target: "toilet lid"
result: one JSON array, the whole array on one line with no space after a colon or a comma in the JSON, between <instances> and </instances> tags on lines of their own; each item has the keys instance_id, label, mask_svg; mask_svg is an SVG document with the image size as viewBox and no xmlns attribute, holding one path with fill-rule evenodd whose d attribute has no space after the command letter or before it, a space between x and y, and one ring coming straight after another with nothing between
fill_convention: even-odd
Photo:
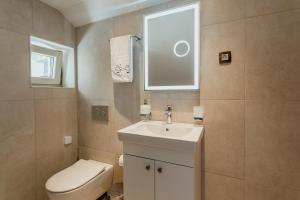
<instances>
[{"instance_id":1,"label":"toilet lid","mask_svg":"<svg viewBox=\"0 0 300 200\"><path fill-rule=\"evenodd\" d=\"M83 160L81 159L71 166L59 172L51 177L46 183L46 189L50 192L58 193L70 191L75 189L85 184L95 177L96 176L101 173L105 170L105 167L98 162L94 161L94 162Z\"/></svg>"}]
</instances>

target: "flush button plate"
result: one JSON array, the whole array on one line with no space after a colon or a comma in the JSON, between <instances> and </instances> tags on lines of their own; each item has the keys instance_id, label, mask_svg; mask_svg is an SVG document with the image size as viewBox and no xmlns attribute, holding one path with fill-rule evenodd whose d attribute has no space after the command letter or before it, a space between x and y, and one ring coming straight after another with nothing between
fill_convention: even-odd
<instances>
[{"instance_id":1,"label":"flush button plate","mask_svg":"<svg viewBox=\"0 0 300 200\"><path fill-rule=\"evenodd\" d=\"M92 108L92 119L96 121L107 122L108 122L108 106L100 105L93 105Z\"/></svg>"}]
</instances>

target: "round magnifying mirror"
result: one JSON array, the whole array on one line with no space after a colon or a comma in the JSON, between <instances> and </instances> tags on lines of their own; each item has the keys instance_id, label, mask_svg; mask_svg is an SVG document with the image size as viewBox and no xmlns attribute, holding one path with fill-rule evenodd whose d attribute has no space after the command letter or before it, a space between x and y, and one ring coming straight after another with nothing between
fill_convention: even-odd
<instances>
[{"instance_id":1,"label":"round magnifying mirror","mask_svg":"<svg viewBox=\"0 0 300 200\"><path fill-rule=\"evenodd\" d=\"M177 57L184 57L188 55L190 51L190 45L187 41L183 40L179 40L181 41L176 42L173 49L174 53Z\"/></svg>"}]
</instances>

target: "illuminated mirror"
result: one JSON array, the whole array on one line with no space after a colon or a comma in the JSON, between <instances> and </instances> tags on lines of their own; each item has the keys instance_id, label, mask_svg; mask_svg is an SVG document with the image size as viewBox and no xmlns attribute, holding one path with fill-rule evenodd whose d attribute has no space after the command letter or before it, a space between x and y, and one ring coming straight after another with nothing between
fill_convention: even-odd
<instances>
[{"instance_id":1,"label":"illuminated mirror","mask_svg":"<svg viewBox=\"0 0 300 200\"><path fill-rule=\"evenodd\" d=\"M199 89L199 8L199 4L194 4L148 15L144 17L144 44L145 52L144 56L145 64L145 90L195 90Z\"/></svg>"}]
</instances>

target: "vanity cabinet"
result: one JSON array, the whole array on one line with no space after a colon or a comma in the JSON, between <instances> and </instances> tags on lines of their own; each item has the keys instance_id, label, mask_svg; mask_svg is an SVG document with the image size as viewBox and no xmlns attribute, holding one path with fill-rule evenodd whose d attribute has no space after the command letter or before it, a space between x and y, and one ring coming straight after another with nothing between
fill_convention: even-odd
<instances>
[{"instance_id":1,"label":"vanity cabinet","mask_svg":"<svg viewBox=\"0 0 300 200\"><path fill-rule=\"evenodd\" d=\"M193 167L179 165L161 161L150 159L129 155L125 155L124 160L124 192L125 200L164 200L168 199L177 200L195 200L195 171Z\"/></svg>"},{"instance_id":2,"label":"vanity cabinet","mask_svg":"<svg viewBox=\"0 0 300 200\"><path fill-rule=\"evenodd\" d=\"M119 139L123 142L124 164L124 200L201 200L201 142L204 130L202 126L190 124L178 123L167 124L159 121L142 121L118 131Z\"/></svg>"},{"instance_id":3,"label":"vanity cabinet","mask_svg":"<svg viewBox=\"0 0 300 200\"><path fill-rule=\"evenodd\" d=\"M154 179L154 168L155 164L154 160L137 157L134 156L124 155L124 184L124 193L126 197L126 200L154 200L154 184L155 186Z\"/></svg>"}]
</instances>

